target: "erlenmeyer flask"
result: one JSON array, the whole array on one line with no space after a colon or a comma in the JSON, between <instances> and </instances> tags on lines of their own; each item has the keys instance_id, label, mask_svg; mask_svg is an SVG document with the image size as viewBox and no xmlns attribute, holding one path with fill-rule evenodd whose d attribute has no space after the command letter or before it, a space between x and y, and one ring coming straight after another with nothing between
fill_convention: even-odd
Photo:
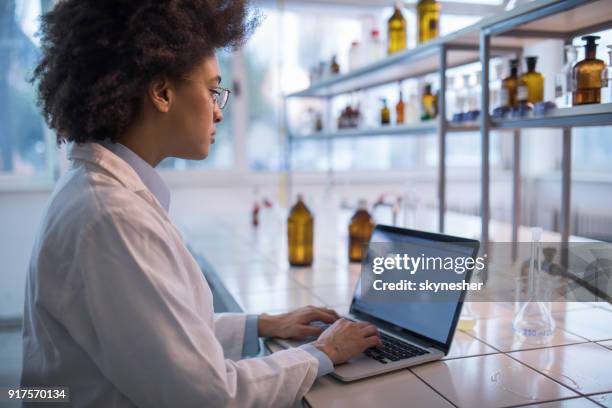
<instances>
[{"instance_id":1,"label":"erlenmeyer flask","mask_svg":"<svg viewBox=\"0 0 612 408\"><path fill-rule=\"evenodd\" d=\"M546 302L542 302L537 300L539 293L539 285L541 269L541 242L542 228L532 228L532 235L531 258L529 269L528 285L528 299L520 308L513 321L513 328L516 336L523 341L534 344L544 344L548 343L554 334L555 326L555 322L548 307Z\"/></svg>"}]
</instances>

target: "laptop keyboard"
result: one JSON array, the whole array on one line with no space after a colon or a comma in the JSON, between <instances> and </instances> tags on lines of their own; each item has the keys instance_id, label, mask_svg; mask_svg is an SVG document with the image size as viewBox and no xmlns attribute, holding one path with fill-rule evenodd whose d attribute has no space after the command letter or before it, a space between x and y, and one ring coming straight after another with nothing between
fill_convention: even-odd
<instances>
[{"instance_id":1,"label":"laptop keyboard","mask_svg":"<svg viewBox=\"0 0 612 408\"><path fill-rule=\"evenodd\" d=\"M379 347L367 349L364 353L365 355L378 361L383 364L385 364L422 355L429 353L428 351L403 341L380 332L380 334L383 345Z\"/></svg>"},{"instance_id":2,"label":"laptop keyboard","mask_svg":"<svg viewBox=\"0 0 612 408\"><path fill-rule=\"evenodd\" d=\"M430 353L426 350L381 332L379 332L383 346L367 349L364 353L365 355L384 364L385 364L422 355ZM311 325L325 329L330 325L319 321L316 321L311 323Z\"/></svg>"}]
</instances>

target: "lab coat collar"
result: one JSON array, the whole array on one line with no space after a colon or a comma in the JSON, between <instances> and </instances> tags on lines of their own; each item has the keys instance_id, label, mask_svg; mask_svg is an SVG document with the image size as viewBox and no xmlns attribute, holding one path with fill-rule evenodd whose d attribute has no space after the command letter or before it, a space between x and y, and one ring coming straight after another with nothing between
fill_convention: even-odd
<instances>
[{"instance_id":1,"label":"lab coat collar","mask_svg":"<svg viewBox=\"0 0 612 408\"><path fill-rule=\"evenodd\" d=\"M109 173L125 187L135 192L145 191L149 192L151 196L155 197L158 205L168 211L169 199L169 192L165 184L161 178L153 168L147 164L149 170L144 166L134 166L124 158L113 152L108 148L104 147L103 143L96 143L91 142L78 144L74 143L68 146L68 159L73 160L80 160L98 165L103 169ZM163 201L154 192L165 189L167 195L167 199ZM149 188L144 180L154 180L155 187ZM140 176L139 171L143 172L143 177ZM135 153L128 151L134 155Z\"/></svg>"},{"instance_id":2,"label":"lab coat collar","mask_svg":"<svg viewBox=\"0 0 612 408\"><path fill-rule=\"evenodd\" d=\"M167 186L161 177L153 167L129 148L122 144L118 143L114 143L109 140L99 143L106 148L129 164L138 175L142 181L149 190L157 199L165 210L168 212L170 203L170 192Z\"/></svg>"}]
</instances>

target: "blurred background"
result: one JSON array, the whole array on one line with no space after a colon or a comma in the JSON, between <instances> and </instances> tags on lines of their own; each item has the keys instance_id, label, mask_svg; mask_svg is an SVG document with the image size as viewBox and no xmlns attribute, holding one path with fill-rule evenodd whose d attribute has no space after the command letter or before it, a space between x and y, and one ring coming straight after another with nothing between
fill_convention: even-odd
<instances>
[{"instance_id":1,"label":"blurred background","mask_svg":"<svg viewBox=\"0 0 612 408\"><path fill-rule=\"evenodd\" d=\"M250 218L255 200L266 200L283 220L297 192L304 192L311 203L329 202L333 207L355 207L359 198L367 199L370 206L394 196L410 197L411 205L422 209L423 217L437 209L438 172L437 133L424 131L419 137L384 136L328 139L304 138L293 145L287 155L286 134L316 132L317 113L322 112L321 101L305 98L287 100L282 96L308 87L322 73L317 71L322 62L325 71L334 55L342 75L356 64L350 50L355 42L363 48L375 29L380 42L387 45L387 21L393 13L393 2L373 0L292 0L255 2L265 19L243 50L218 54L225 85L234 90L209 158L201 162L167 159L158 168L173 192L171 214L174 220L187 228L194 219L218 216ZM33 86L27 80L41 51L37 35L40 14L53 6L55 0L1 0L0 9L0 189L0 324L19 324L22 313L26 270L36 231L55 181L66 169L65 146L57 147L54 134L46 127L36 105ZM572 143L572 193L571 232L573 236L612 240L612 144L609 139L610 127L575 128ZM540 129L523 131L521 175L521 224L560 232L561 131ZM480 214L481 140L478 130L448 134L446 154L447 176L447 211L452 214L476 217ZM337 127L336 122L345 106L359 104L365 125L377 122L383 97L387 99L394 120L399 87L407 104L411 96L421 98L425 81L438 88L438 75L404 80L334 97L325 126ZM491 141L491 216L494 221L510 222L512 214L512 139L493 131ZM508 3L500 0L446 0L441 2L440 35L447 35L504 10ZM554 99L554 78L565 62L562 41L542 40L533 43L522 53L541 56L537 68L547 78L545 96ZM447 112L450 119L457 99L451 95L479 85L479 62L448 70ZM408 27L407 49L417 46L415 2L405 2L402 11ZM500 78L509 75L508 59L493 60ZM377 221L391 222L383 208L372 210ZM612 43L611 31L600 32L602 45ZM510 240L509 231L490 235L496 241ZM601 60L608 61L604 45L600 47ZM465 228L448 222L448 230ZM479 227L465 234L478 236ZM287 169L292 171L289 185Z\"/></svg>"}]
</instances>

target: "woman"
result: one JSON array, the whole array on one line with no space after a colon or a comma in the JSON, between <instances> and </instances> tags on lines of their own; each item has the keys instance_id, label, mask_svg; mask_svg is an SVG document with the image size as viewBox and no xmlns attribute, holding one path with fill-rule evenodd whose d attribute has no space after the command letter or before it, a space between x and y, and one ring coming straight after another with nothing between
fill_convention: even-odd
<instances>
[{"instance_id":1,"label":"woman","mask_svg":"<svg viewBox=\"0 0 612 408\"><path fill-rule=\"evenodd\" d=\"M70 142L71 168L58 182L49 202L33 251L27 282L24 322L23 386L69 386L72 405L80 407L158 407L287 406L297 403L318 376L326 374L336 365L381 342L374 326L340 320L333 310L309 307L281 315L213 314L211 290L168 216L169 191L153 168L166 157L200 160L206 158L230 91L222 89L215 49L240 46L257 24L244 1L176 0L64 0L42 19L43 57L34 74L44 115L50 127L57 132L58 143ZM321 334L312 344L260 358L240 359L258 351L258 336L296 337ZM324 331L308 325L315 319L334 324Z\"/></svg>"}]
</instances>

